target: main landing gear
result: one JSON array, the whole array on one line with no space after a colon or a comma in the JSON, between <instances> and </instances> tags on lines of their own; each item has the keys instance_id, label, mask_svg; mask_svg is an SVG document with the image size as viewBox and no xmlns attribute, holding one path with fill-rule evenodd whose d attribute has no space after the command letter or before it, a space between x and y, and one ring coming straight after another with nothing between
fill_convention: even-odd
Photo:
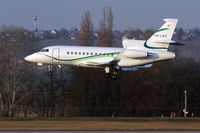
<instances>
[{"instance_id":1,"label":"main landing gear","mask_svg":"<svg viewBox=\"0 0 200 133\"><path fill-rule=\"evenodd\" d=\"M110 67L105 67L105 76L106 78L110 78L110 77L115 80L116 78L117 80L118 76L117 69Z\"/></svg>"}]
</instances>

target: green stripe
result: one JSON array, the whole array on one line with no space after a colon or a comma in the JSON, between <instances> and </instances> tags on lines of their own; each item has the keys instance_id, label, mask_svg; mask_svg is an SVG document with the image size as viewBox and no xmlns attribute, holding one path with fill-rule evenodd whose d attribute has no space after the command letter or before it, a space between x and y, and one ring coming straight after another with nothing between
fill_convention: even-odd
<instances>
[{"instance_id":1,"label":"green stripe","mask_svg":"<svg viewBox=\"0 0 200 133\"><path fill-rule=\"evenodd\" d=\"M84 57L72 59L59 59L45 54L41 53L39 53L53 59L60 61L72 62L76 62L88 60L100 58L111 57L115 58L115 56L111 56L107 55L108 56L104 55L97 55ZM108 54L118 54L121 52L115 52L113 53L105 53Z\"/></svg>"},{"instance_id":2,"label":"green stripe","mask_svg":"<svg viewBox=\"0 0 200 133\"><path fill-rule=\"evenodd\" d=\"M145 47L151 49L169 49L165 47L155 47L149 46L147 45L147 41L145 41L144 46Z\"/></svg>"},{"instance_id":3,"label":"green stripe","mask_svg":"<svg viewBox=\"0 0 200 133\"><path fill-rule=\"evenodd\" d=\"M167 30L169 30L169 28L162 28L164 29L160 29L156 31L155 32L155 33Z\"/></svg>"}]
</instances>

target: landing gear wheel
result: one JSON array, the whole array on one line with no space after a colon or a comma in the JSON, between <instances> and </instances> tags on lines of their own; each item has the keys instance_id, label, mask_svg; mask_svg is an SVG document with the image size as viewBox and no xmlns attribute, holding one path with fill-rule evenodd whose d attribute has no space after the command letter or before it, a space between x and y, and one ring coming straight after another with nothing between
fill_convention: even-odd
<instances>
[{"instance_id":1,"label":"landing gear wheel","mask_svg":"<svg viewBox=\"0 0 200 133\"><path fill-rule=\"evenodd\" d=\"M105 78L109 78L110 76L110 67L105 67Z\"/></svg>"},{"instance_id":2,"label":"landing gear wheel","mask_svg":"<svg viewBox=\"0 0 200 133\"><path fill-rule=\"evenodd\" d=\"M117 74L116 70L114 70L111 75L112 79L114 79L114 80L118 78L118 72Z\"/></svg>"},{"instance_id":3,"label":"landing gear wheel","mask_svg":"<svg viewBox=\"0 0 200 133\"><path fill-rule=\"evenodd\" d=\"M105 73L105 78L109 78L110 77L110 73Z\"/></svg>"},{"instance_id":4,"label":"landing gear wheel","mask_svg":"<svg viewBox=\"0 0 200 133\"><path fill-rule=\"evenodd\" d=\"M51 76L53 75L53 72L52 71L48 71L48 75Z\"/></svg>"},{"instance_id":5,"label":"landing gear wheel","mask_svg":"<svg viewBox=\"0 0 200 133\"><path fill-rule=\"evenodd\" d=\"M112 74L111 77L112 79L116 80L118 77L118 75L116 74Z\"/></svg>"}]
</instances>

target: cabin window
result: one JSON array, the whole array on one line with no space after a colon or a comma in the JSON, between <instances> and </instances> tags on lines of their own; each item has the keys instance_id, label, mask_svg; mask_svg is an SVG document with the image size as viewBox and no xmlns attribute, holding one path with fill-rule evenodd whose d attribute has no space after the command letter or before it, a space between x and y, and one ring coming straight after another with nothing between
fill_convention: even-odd
<instances>
[{"instance_id":1,"label":"cabin window","mask_svg":"<svg viewBox=\"0 0 200 133\"><path fill-rule=\"evenodd\" d=\"M81 55L81 52L79 52L79 55Z\"/></svg>"},{"instance_id":2,"label":"cabin window","mask_svg":"<svg viewBox=\"0 0 200 133\"><path fill-rule=\"evenodd\" d=\"M87 52L87 55L89 55L89 52Z\"/></svg>"},{"instance_id":3,"label":"cabin window","mask_svg":"<svg viewBox=\"0 0 200 133\"><path fill-rule=\"evenodd\" d=\"M77 52L75 52L75 55L77 55Z\"/></svg>"},{"instance_id":4,"label":"cabin window","mask_svg":"<svg viewBox=\"0 0 200 133\"><path fill-rule=\"evenodd\" d=\"M97 53L94 54L97 55Z\"/></svg>"},{"instance_id":5,"label":"cabin window","mask_svg":"<svg viewBox=\"0 0 200 133\"><path fill-rule=\"evenodd\" d=\"M67 52L67 55L69 55L69 52Z\"/></svg>"},{"instance_id":6,"label":"cabin window","mask_svg":"<svg viewBox=\"0 0 200 133\"><path fill-rule=\"evenodd\" d=\"M93 53L89 53L92 55L93 55Z\"/></svg>"},{"instance_id":7,"label":"cabin window","mask_svg":"<svg viewBox=\"0 0 200 133\"><path fill-rule=\"evenodd\" d=\"M85 55L85 52L83 52L83 55Z\"/></svg>"},{"instance_id":8,"label":"cabin window","mask_svg":"<svg viewBox=\"0 0 200 133\"><path fill-rule=\"evenodd\" d=\"M71 52L71 55L73 55L73 52Z\"/></svg>"}]
</instances>

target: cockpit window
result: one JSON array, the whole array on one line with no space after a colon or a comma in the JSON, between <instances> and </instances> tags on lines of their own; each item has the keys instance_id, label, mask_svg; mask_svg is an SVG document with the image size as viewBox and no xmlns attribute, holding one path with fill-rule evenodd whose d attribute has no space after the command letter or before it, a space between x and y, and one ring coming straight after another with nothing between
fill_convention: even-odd
<instances>
[{"instance_id":1,"label":"cockpit window","mask_svg":"<svg viewBox=\"0 0 200 133\"><path fill-rule=\"evenodd\" d=\"M49 49L42 49L41 53L42 52L49 52Z\"/></svg>"}]
</instances>

